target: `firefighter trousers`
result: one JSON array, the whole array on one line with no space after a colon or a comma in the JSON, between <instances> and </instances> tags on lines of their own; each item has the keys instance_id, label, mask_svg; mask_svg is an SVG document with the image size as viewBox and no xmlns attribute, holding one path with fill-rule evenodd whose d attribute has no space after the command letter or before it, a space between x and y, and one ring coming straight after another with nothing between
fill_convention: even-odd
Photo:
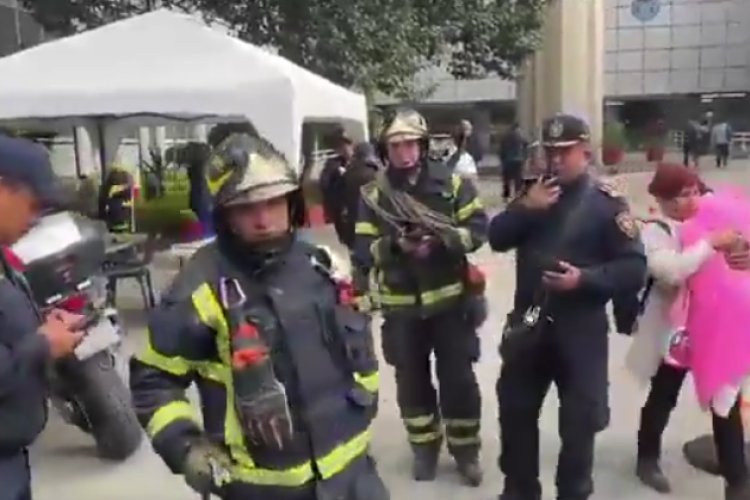
<instances>
[{"instance_id":1,"label":"firefighter trousers","mask_svg":"<svg viewBox=\"0 0 750 500\"><path fill-rule=\"evenodd\" d=\"M426 318L420 318L386 315L382 331L383 352L386 362L394 367L396 380L398 405L407 431L409 442L414 446L433 446L442 442L444 425L448 449L456 459L472 459L477 456L480 445L480 427L481 397L473 366L479 356L479 340L476 333L467 320L463 307L458 306ZM438 391L433 384L431 360L432 353L435 358Z\"/></svg>"}]
</instances>

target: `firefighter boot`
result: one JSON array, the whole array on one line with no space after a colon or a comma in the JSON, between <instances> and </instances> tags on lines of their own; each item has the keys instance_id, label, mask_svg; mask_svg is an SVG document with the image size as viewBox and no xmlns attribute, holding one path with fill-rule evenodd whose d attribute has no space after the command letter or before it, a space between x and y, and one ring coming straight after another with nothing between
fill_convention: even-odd
<instances>
[{"instance_id":1,"label":"firefighter boot","mask_svg":"<svg viewBox=\"0 0 750 500\"><path fill-rule=\"evenodd\" d=\"M440 439L429 443L419 444L412 444L413 459L412 474L415 481L433 481L436 477L438 461L442 442Z\"/></svg>"},{"instance_id":2,"label":"firefighter boot","mask_svg":"<svg viewBox=\"0 0 750 500\"><path fill-rule=\"evenodd\" d=\"M483 480L483 471L479 463L478 456L478 448L473 446L465 449L452 450L458 471L464 484L474 487L480 486Z\"/></svg>"}]
</instances>

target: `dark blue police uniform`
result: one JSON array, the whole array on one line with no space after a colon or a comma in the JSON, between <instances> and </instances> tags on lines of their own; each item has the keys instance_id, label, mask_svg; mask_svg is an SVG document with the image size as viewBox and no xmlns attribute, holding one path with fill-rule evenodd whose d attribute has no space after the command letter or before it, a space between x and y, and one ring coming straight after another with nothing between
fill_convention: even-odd
<instances>
[{"instance_id":1,"label":"dark blue police uniform","mask_svg":"<svg viewBox=\"0 0 750 500\"><path fill-rule=\"evenodd\" d=\"M24 290L4 261L0 267L0 500L31 500L30 474L26 449L44 428L47 418L47 383L45 373L46 362L49 357L49 346L45 337L36 333L41 323L29 294ZM0 136L0 178L28 187L35 193L42 204L52 204L58 201L57 184L46 153L41 147L27 141Z\"/></svg>"},{"instance_id":2,"label":"dark blue police uniform","mask_svg":"<svg viewBox=\"0 0 750 500\"><path fill-rule=\"evenodd\" d=\"M592 471L595 434L608 426L608 323L605 306L615 293L624 289L639 290L646 271L646 262L637 229L624 200L607 185L586 174L563 186L560 200L547 210L530 210L516 201L492 220L489 232L489 243L496 252L517 249L517 282L511 323L533 305L542 287L542 273L554 261L565 261L582 270L580 285L574 290L566 292L549 291L540 324L541 334L523 359L505 361L496 387L500 410L501 444L500 466L505 476L504 500L537 500L542 497L539 479L539 439L538 420L542 403L552 382L556 384L560 399L559 430L562 442L557 471L556 481L559 500L585 500L593 493ZM550 145L563 147L588 138L586 124L574 117L560 116L544 124L545 140ZM556 140L550 144L550 135Z\"/></svg>"}]
</instances>

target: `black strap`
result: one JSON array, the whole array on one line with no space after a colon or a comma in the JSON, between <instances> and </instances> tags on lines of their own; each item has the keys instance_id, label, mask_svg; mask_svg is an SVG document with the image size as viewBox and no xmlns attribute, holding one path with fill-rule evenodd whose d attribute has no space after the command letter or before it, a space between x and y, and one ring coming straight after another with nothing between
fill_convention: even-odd
<instances>
[{"instance_id":1,"label":"black strap","mask_svg":"<svg viewBox=\"0 0 750 500\"><path fill-rule=\"evenodd\" d=\"M585 209L587 196L593 186L594 181L588 180L586 184L578 196L572 209L565 214L562 221L561 229L551 247L553 253L557 253L565 241L570 235L572 231L585 213ZM534 305L542 306L546 305L549 299L549 292L540 284L535 291L533 296L532 303Z\"/></svg>"},{"instance_id":2,"label":"black strap","mask_svg":"<svg viewBox=\"0 0 750 500\"><path fill-rule=\"evenodd\" d=\"M639 315L643 313L649 296L655 284L655 279L653 276L649 275L639 301L639 307L638 311ZM670 226L665 221L658 219L645 220L646 224L654 223L663 230L670 236L672 236L672 231Z\"/></svg>"}]
</instances>

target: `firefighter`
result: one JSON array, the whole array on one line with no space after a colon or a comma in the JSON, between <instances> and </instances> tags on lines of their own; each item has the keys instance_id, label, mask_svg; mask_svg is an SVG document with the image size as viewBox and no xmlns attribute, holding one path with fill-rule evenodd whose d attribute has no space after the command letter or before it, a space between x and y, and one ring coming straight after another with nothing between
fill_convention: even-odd
<instances>
[{"instance_id":1,"label":"firefighter","mask_svg":"<svg viewBox=\"0 0 750 500\"><path fill-rule=\"evenodd\" d=\"M266 499L271 500L389 500L388 493L368 452L371 422L376 411L378 372L368 317L352 308L351 286L333 269L331 257L323 250L295 237L295 229L300 220L301 193L296 175L284 158L264 139L236 133L228 136L213 152L206 169L207 183L214 199L217 240L200 249L185 266L150 317L146 347L131 362L131 385L136 411L157 452L174 473L183 475L188 485L206 498L211 494L230 500ZM184 393L194 381L201 399L202 426Z\"/></svg>"},{"instance_id":2,"label":"firefighter","mask_svg":"<svg viewBox=\"0 0 750 500\"><path fill-rule=\"evenodd\" d=\"M477 487L483 478L478 459L480 444L480 392L472 366L479 356L478 326L483 320L483 292L481 278L467 260L467 254L479 248L485 240L487 217L472 184L451 173L446 164L428 160L428 130L424 118L413 110L399 111L383 132L381 150L387 167L364 187L355 234L354 260L361 273L375 275L371 299L382 308L385 321L382 330L384 359L395 368L398 402L414 457L412 474L416 481L434 480L443 436L443 422L449 450L465 483ZM438 400L431 378L430 357L433 352L436 358L440 396Z\"/></svg>"},{"instance_id":3,"label":"firefighter","mask_svg":"<svg viewBox=\"0 0 750 500\"><path fill-rule=\"evenodd\" d=\"M133 177L130 173L120 167L113 166L106 177L100 192L99 209L99 217L106 222L109 231L116 233L126 233L132 231L133 189L134 182Z\"/></svg>"}]
</instances>

